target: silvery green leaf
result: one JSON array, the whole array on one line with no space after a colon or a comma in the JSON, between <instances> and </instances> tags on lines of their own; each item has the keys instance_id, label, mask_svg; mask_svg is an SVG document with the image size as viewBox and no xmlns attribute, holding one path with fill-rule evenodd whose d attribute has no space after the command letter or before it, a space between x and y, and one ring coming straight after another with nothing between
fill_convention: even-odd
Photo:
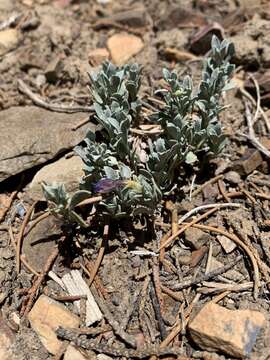
<instances>
[{"instance_id":1,"label":"silvery green leaf","mask_svg":"<svg viewBox=\"0 0 270 360\"><path fill-rule=\"evenodd\" d=\"M108 166L104 166L104 170L105 176L109 179L115 180L119 179L119 175L118 171L115 170Z\"/></svg>"},{"instance_id":2,"label":"silvery green leaf","mask_svg":"<svg viewBox=\"0 0 270 360\"><path fill-rule=\"evenodd\" d=\"M196 155L192 152L190 151L186 154L185 159L185 161L187 164L191 164L195 163L198 159Z\"/></svg>"},{"instance_id":3,"label":"silvery green leaf","mask_svg":"<svg viewBox=\"0 0 270 360\"><path fill-rule=\"evenodd\" d=\"M130 179L131 177L131 169L127 166L123 164L120 167L120 174L121 178L126 179Z\"/></svg>"}]
</instances>

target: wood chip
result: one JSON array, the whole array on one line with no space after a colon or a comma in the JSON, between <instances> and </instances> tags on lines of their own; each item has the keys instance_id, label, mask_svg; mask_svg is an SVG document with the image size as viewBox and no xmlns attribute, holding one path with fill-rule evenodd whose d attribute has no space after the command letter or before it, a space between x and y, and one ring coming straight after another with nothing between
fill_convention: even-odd
<instances>
[{"instance_id":1,"label":"wood chip","mask_svg":"<svg viewBox=\"0 0 270 360\"><path fill-rule=\"evenodd\" d=\"M88 286L82 277L78 270L72 270L71 272L63 276L62 280L67 290L70 295L87 295L86 310L86 326L89 326L96 322L101 320L103 316ZM74 304L80 312L80 301L75 301Z\"/></svg>"}]
</instances>

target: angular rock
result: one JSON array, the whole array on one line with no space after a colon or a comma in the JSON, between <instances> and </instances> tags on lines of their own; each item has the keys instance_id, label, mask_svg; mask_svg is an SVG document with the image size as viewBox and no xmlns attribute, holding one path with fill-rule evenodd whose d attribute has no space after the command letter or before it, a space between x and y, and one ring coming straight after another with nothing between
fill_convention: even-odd
<instances>
[{"instance_id":1,"label":"angular rock","mask_svg":"<svg viewBox=\"0 0 270 360\"><path fill-rule=\"evenodd\" d=\"M150 16L147 12L146 8L142 5L135 6L137 7L127 9L126 10L111 14L109 17L100 18L94 25L94 28L97 29L108 26L108 24L113 23L117 23L128 26L134 28L146 27L152 20L151 20ZM105 1L108 2L108 0Z\"/></svg>"},{"instance_id":2,"label":"angular rock","mask_svg":"<svg viewBox=\"0 0 270 360\"><path fill-rule=\"evenodd\" d=\"M69 345L66 350L63 360L87 360L87 357L84 356L81 351L77 350L74 346L70 345Z\"/></svg>"},{"instance_id":3,"label":"angular rock","mask_svg":"<svg viewBox=\"0 0 270 360\"><path fill-rule=\"evenodd\" d=\"M107 45L111 55L112 61L117 65L122 65L126 63L129 59L139 53L143 49L144 45L143 41L139 37L125 33L120 33L112 36L108 39Z\"/></svg>"},{"instance_id":4,"label":"angular rock","mask_svg":"<svg viewBox=\"0 0 270 360\"><path fill-rule=\"evenodd\" d=\"M244 176L248 175L258 168L262 163L263 159L259 151L255 149L247 149L247 150L243 156L238 160L234 163L233 168L236 171L241 175Z\"/></svg>"},{"instance_id":5,"label":"angular rock","mask_svg":"<svg viewBox=\"0 0 270 360\"><path fill-rule=\"evenodd\" d=\"M70 312L64 305L44 295L41 295L36 302L29 314L28 317L30 321L32 329L37 333L42 343L48 351L52 354L56 354L60 350L62 343L57 337L55 332L58 327L71 328L78 328L80 321L78 317Z\"/></svg>"},{"instance_id":6,"label":"angular rock","mask_svg":"<svg viewBox=\"0 0 270 360\"><path fill-rule=\"evenodd\" d=\"M103 354L98 354L97 356L97 360L113 360L110 356Z\"/></svg>"},{"instance_id":7,"label":"angular rock","mask_svg":"<svg viewBox=\"0 0 270 360\"><path fill-rule=\"evenodd\" d=\"M13 107L0 112L0 182L11 176L45 162L55 157L56 155L73 147L83 140L88 129L95 132L95 126L89 123L80 127L74 131L72 127L87 117L87 113L80 113L70 114L53 112L32 106L24 107Z\"/></svg>"},{"instance_id":8,"label":"angular rock","mask_svg":"<svg viewBox=\"0 0 270 360\"><path fill-rule=\"evenodd\" d=\"M208 351L221 351L224 353L237 358L242 358L248 356L251 352L259 333L265 324L266 320L264 315L258 311L246 310L230 310L211 302L203 307L195 317L194 319L189 322L188 327L191 336L195 343L201 348Z\"/></svg>"},{"instance_id":9,"label":"angular rock","mask_svg":"<svg viewBox=\"0 0 270 360\"><path fill-rule=\"evenodd\" d=\"M207 233L202 231L202 230L195 228L189 227L185 232L185 242L189 245L194 249L196 250L200 249L203 245L207 244L207 243L211 237L212 236Z\"/></svg>"},{"instance_id":10,"label":"angular rock","mask_svg":"<svg viewBox=\"0 0 270 360\"><path fill-rule=\"evenodd\" d=\"M18 45L19 41L19 34L17 30L15 29L8 29L6 30L0 31L0 56L5 54L7 52L12 50Z\"/></svg>"},{"instance_id":11,"label":"angular rock","mask_svg":"<svg viewBox=\"0 0 270 360\"><path fill-rule=\"evenodd\" d=\"M221 245L224 250L227 254L231 252L236 248L236 244L231 240L227 237L222 235L218 235L217 238L217 239Z\"/></svg>"},{"instance_id":12,"label":"angular rock","mask_svg":"<svg viewBox=\"0 0 270 360\"><path fill-rule=\"evenodd\" d=\"M76 190L78 190L80 178L82 177L83 173L83 163L80 157L76 156L73 156L69 158L61 158L55 162L45 166L38 171L34 177L27 192L27 194L31 199L35 200L39 200L44 198L41 183L44 182L48 184L52 184L54 182L60 183L64 183L67 191L72 193Z\"/></svg>"},{"instance_id":13,"label":"angular rock","mask_svg":"<svg viewBox=\"0 0 270 360\"><path fill-rule=\"evenodd\" d=\"M223 40L224 36L224 30L219 24L215 22L215 23L206 26L198 31L191 40L190 47L191 51L198 55L200 54L204 54L208 51L210 50L212 37L215 35L221 40Z\"/></svg>"},{"instance_id":14,"label":"angular rock","mask_svg":"<svg viewBox=\"0 0 270 360\"><path fill-rule=\"evenodd\" d=\"M61 226L61 221L52 215L37 223L37 224L28 234L27 232L24 239L22 248L22 252L26 257L28 262L36 271L40 272L44 267L46 263L48 256L52 250L52 247L55 246L56 239L60 237L62 233Z\"/></svg>"},{"instance_id":15,"label":"angular rock","mask_svg":"<svg viewBox=\"0 0 270 360\"><path fill-rule=\"evenodd\" d=\"M53 59L47 66L45 73L46 78L49 83L55 83L60 77L60 73L62 70L64 65L61 59L62 58L56 57L58 58Z\"/></svg>"},{"instance_id":16,"label":"angular rock","mask_svg":"<svg viewBox=\"0 0 270 360\"><path fill-rule=\"evenodd\" d=\"M3 360L11 360L15 359L15 355L11 350L11 346L15 340L15 336L4 320L0 314L0 359Z\"/></svg>"}]
</instances>

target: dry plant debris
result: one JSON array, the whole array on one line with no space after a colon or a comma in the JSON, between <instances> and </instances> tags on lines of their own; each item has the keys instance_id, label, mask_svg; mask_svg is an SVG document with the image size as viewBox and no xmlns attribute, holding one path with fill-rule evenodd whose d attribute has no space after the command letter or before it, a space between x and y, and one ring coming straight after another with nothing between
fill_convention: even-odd
<instances>
[{"instance_id":1,"label":"dry plant debris","mask_svg":"<svg viewBox=\"0 0 270 360\"><path fill-rule=\"evenodd\" d=\"M15 360L35 359L47 360L52 353L55 360L118 359L225 359L233 357L266 360L270 350L269 335L270 248L269 243L270 210L269 123L269 9L258 0L251 11L242 1L236 4L195 1L185 6L152 0L130 7L130 2L95 1L91 9L86 1L13 0L15 13L6 0L0 0L0 83L4 85L0 90L0 286L1 320L0 357ZM78 161L68 153L75 145L84 163L84 172L71 164ZM39 176L43 176L50 211L46 211ZM212 40L212 53L208 53L213 33L220 39L228 38L235 44L236 55L229 41ZM236 64L233 90L225 93L233 68ZM38 170L36 164L41 168L34 192L28 185ZM67 192L63 186L49 186L52 178L67 183ZM200 79L202 55L208 57ZM129 60L142 66L125 64ZM55 163L44 166L49 159Z\"/></svg>"}]
</instances>

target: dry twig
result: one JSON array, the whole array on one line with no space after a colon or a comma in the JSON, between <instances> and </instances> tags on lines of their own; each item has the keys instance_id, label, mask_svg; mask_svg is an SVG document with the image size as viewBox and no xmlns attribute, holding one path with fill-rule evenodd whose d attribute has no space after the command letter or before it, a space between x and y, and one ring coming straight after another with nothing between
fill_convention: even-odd
<instances>
[{"instance_id":1,"label":"dry twig","mask_svg":"<svg viewBox=\"0 0 270 360\"><path fill-rule=\"evenodd\" d=\"M105 302L101 299L97 293L96 289L95 289L92 285L91 290L92 291L96 301L104 316L113 330L115 334L119 336L125 343L129 345L133 348L136 348L136 343L133 336L132 336L128 334L120 327L118 323L113 317Z\"/></svg>"},{"instance_id":2,"label":"dry twig","mask_svg":"<svg viewBox=\"0 0 270 360\"><path fill-rule=\"evenodd\" d=\"M195 285L208 280L226 272L233 267L243 258L242 256L238 256L236 259L230 262L225 265L214 270L210 272L203 274L195 279L185 280L179 284L170 287L174 290L179 290L190 287L190 286Z\"/></svg>"},{"instance_id":3,"label":"dry twig","mask_svg":"<svg viewBox=\"0 0 270 360\"><path fill-rule=\"evenodd\" d=\"M32 92L28 86L22 81L24 80L19 79L18 82L18 88L21 92L29 97L33 102L36 105L51 111L64 113L68 113L87 112L92 113L93 111L93 107L91 106L87 106L83 107L81 106L77 106L71 107L73 106L68 106L52 104L48 103L45 101L40 97Z\"/></svg>"},{"instance_id":4,"label":"dry twig","mask_svg":"<svg viewBox=\"0 0 270 360\"><path fill-rule=\"evenodd\" d=\"M244 134L241 135L247 138L248 138L255 148L256 148L265 155L270 158L270 151L263 145L260 142L257 138L254 130L253 125L254 121L252 119L250 109L248 104L245 100L245 111L248 128L249 133L248 135Z\"/></svg>"},{"instance_id":5,"label":"dry twig","mask_svg":"<svg viewBox=\"0 0 270 360\"><path fill-rule=\"evenodd\" d=\"M242 206L240 204L230 203L225 203L221 204L211 204L203 205L193 209L179 219L178 224L181 224L187 219L198 212L205 209L212 208L212 209L195 219L189 223L188 223L181 228L174 234L171 235L166 241L162 242L160 246L159 251L164 248L171 244L175 238L176 238L188 228L194 224L209 216L211 214L217 210L224 207L238 207Z\"/></svg>"},{"instance_id":6,"label":"dry twig","mask_svg":"<svg viewBox=\"0 0 270 360\"><path fill-rule=\"evenodd\" d=\"M26 307L25 307L23 316L24 315L25 316L28 314L32 307L33 303L35 299L38 294L39 287L40 287L46 276L46 275L52 266L59 252L58 248L54 248L51 254L48 258L42 272L37 278L29 291L29 296Z\"/></svg>"},{"instance_id":7,"label":"dry twig","mask_svg":"<svg viewBox=\"0 0 270 360\"><path fill-rule=\"evenodd\" d=\"M246 244L242 241L235 235L221 229L211 226L204 225L198 224L191 225L200 229L212 232L219 233L227 237L237 244L239 246L246 252L250 259L251 263L253 267L254 290L254 298L257 299L259 290L260 282L260 276L257 262L252 252Z\"/></svg>"},{"instance_id":8,"label":"dry twig","mask_svg":"<svg viewBox=\"0 0 270 360\"><path fill-rule=\"evenodd\" d=\"M34 202L29 209L26 214L22 224L21 227L18 237L17 243L16 246L16 269L18 275L20 271L20 255L24 233L25 228L29 220L37 202Z\"/></svg>"}]
</instances>

